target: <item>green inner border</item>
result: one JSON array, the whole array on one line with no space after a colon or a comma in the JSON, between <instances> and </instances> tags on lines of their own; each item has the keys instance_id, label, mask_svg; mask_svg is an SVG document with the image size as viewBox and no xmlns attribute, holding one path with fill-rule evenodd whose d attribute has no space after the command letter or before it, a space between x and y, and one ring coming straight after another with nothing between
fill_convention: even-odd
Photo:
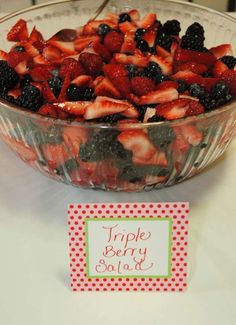
<instances>
[{"instance_id":1,"label":"green inner border","mask_svg":"<svg viewBox=\"0 0 236 325\"><path fill-rule=\"evenodd\" d=\"M173 222L172 218L165 218L167 217L159 218L149 218L151 217L143 218L135 218L131 217L133 218L111 218L113 219L108 218L92 219L86 218L85 221L85 229L86 251L86 270L87 278L170 278L171 276L171 261L172 253L171 255L172 241L172 226ZM168 274L166 275L104 275L98 276L100 275L91 276L89 273L89 249L88 228L88 224L90 221L95 222L107 221L111 222L130 221L168 221L169 223L169 238L168 253L169 251L168 258Z\"/></svg>"}]
</instances>

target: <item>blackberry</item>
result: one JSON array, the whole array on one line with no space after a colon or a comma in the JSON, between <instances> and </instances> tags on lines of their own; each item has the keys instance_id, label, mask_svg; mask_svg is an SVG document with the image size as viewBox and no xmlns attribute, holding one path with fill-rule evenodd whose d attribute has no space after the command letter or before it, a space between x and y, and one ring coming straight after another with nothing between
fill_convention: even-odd
<instances>
[{"instance_id":1,"label":"blackberry","mask_svg":"<svg viewBox=\"0 0 236 325\"><path fill-rule=\"evenodd\" d=\"M205 94L205 96L201 98L199 102L203 105L206 111L210 111L216 108L217 106L217 102L214 98L213 100L209 94Z\"/></svg>"},{"instance_id":2,"label":"blackberry","mask_svg":"<svg viewBox=\"0 0 236 325\"><path fill-rule=\"evenodd\" d=\"M129 14L127 13L122 13L119 15L118 22L119 24L124 22L127 21L131 22L131 18Z\"/></svg>"},{"instance_id":3,"label":"blackberry","mask_svg":"<svg viewBox=\"0 0 236 325\"><path fill-rule=\"evenodd\" d=\"M150 123L155 122L161 122L167 120L163 117L158 115L154 115L148 119L148 122L152 122Z\"/></svg>"},{"instance_id":4,"label":"blackberry","mask_svg":"<svg viewBox=\"0 0 236 325\"><path fill-rule=\"evenodd\" d=\"M49 86L56 97L58 97L61 91L61 90L63 83L62 79L59 79L61 78L55 76L48 80L48 82Z\"/></svg>"},{"instance_id":5,"label":"blackberry","mask_svg":"<svg viewBox=\"0 0 236 325\"><path fill-rule=\"evenodd\" d=\"M70 101L77 101L81 100L81 91L80 87L76 86L78 85L72 83L72 84L69 85L66 91L66 99Z\"/></svg>"},{"instance_id":6,"label":"blackberry","mask_svg":"<svg viewBox=\"0 0 236 325\"><path fill-rule=\"evenodd\" d=\"M22 46L15 46L13 50L16 52L25 52L25 48Z\"/></svg>"},{"instance_id":7,"label":"blackberry","mask_svg":"<svg viewBox=\"0 0 236 325\"><path fill-rule=\"evenodd\" d=\"M163 81L163 76L162 71L159 65L156 63L152 61L150 61L147 67L146 67L144 71L145 75L146 76L151 79L159 83Z\"/></svg>"},{"instance_id":8,"label":"blackberry","mask_svg":"<svg viewBox=\"0 0 236 325\"><path fill-rule=\"evenodd\" d=\"M187 29L185 34L188 35L194 36L196 35L204 39L204 29L202 25L197 22L196 22L192 24L191 24Z\"/></svg>"},{"instance_id":9,"label":"blackberry","mask_svg":"<svg viewBox=\"0 0 236 325\"><path fill-rule=\"evenodd\" d=\"M19 80L19 77L15 70L8 65L6 61L0 60L0 93L4 93L13 88L16 86Z\"/></svg>"},{"instance_id":10,"label":"blackberry","mask_svg":"<svg viewBox=\"0 0 236 325\"><path fill-rule=\"evenodd\" d=\"M201 38L197 36L185 35L182 37L181 46L184 49L201 52L203 51L204 44L204 40Z\"/></svg>"},{"instance_id":11,"label":"blackberry","mask_svg":"<svg viewBox=\"0 0 236 325\"><path fill-rule=\"evenodd\" d=\"M176 35L178 36L181 30L180 23L179 21L175 20L169 20L165 22L162 28L162 30L163 34L168 35Z\"/></svg>"},{"instance_id":12,"label":"blackberry","mask_svg":"<svg viewBox=\"0 0 236 325\"><path fill-rule=\"evenodd\" d=\"M172 43L176 41L175 38L169 35L168 35L163 34L158 37L157 38L155 44L160 46L169 52L170 52L171 47Z\"/></svg>"},{"instance_id":13,"label":"blackberry","mask_svg":"<svg viewBox=\"0 0 236 325\"><path fill-rule=\"evenodd\" d=\"M109 31L110 33L111 29L109 25L105 24L100 24L98 28L97 33L99 36L105 36Z\"/></svg>"},{"instance_id":14,"label":"blackberry","mask_svg":"<svg viewBox=\"0 0 236 325\"><path fill-rule=\"evenodd\" d=\"M165 126L162 126L154 128L152 127L148 128L148 134L150 139L155 146L159 149L166 150L169 145L172 141L174 141L176 137L174 132L171 127Z\"/></svg>"},{"instance_id":15,"label":"blackberry","mask_svg":"<svg viewBox=\"0 0 236 325\"><path fill-rule=\"evenodd\" d=\"M234 69L234 68L236 64L236 58L233 56L224 56L219 60L221 61L230 69Z\"/></svg>"},{"instance_id":16,"label":"blackberry","mask_svg":"<svg viewBox=\"0 0 236 325\"><path fill-rule=\"evenodd\" d=\"M120 179L128 181L132 183L135 183L141 181L143 177L138 169L138 168L131 163L123 167L119 175Z\"/></svg>"},{"instance_id":17,"label":"blackberry","mask_svg":"<svg viewBox=\"0 0 236 325\"><path fill-rule=\"evenodd\" d=\"M179 79L180 80L176 80L178 84L178 92L181 93L182 93L188 90L189 87L187 83L183 80Z\"/></svg>"},{"instance_id":18,"label":"blackberry","mask_svg":"<svg viewBox=\"0 0 236 325\"><path fill-rule=\"evenodd\" d=\"M145 34L146 30L145 28L138 28L135 33L135 38L134 38L136 42L141 39L144 34Z\"/></svg>"},{"instance_id":19,"label":"blackberry","mask_svg":"<svg viewBox=\"0 0 236 325\"><path fill-rule=\"evenodd\" d=\"M136 46L136 47L142 51L143 52L147 52L149 50L149 46L147 42L145 40L141 39L137 41Z\"/></svg>"},{"instance_id":20,"label":"blackberry","mask_svg":"<svg viewBox=\"0 0 236 325\"><path fill-rule=\"evenodd\" d=\"M82 88L81 91L81 99L79 100L89 101L95 98L94 91L94 89L89 87L85 87L87 88Z\"/></svg>"},{"instance_id":21,"label":"blackberry","mask_svg":"<svg viewBox=\"0 0 236 325\"><path fill-rule=\"evenodd\" d=\"M189 91L191 95L191 96L195 97L200 98L204 97L205 93L205 89L200 85L196 83L192 84L189 87Z\"/></svg>"},{"instance_id":22,"label":"blackberry","mask_svg":"<svg viewBox=\"0 0 236 325\"><path fill-rule=\"evenodd\" d=\"M18 97L17 102L19 105L32 111L38 111L38 110L41 106L43 103L43 97L39 89L36 87L32 85L28 85L23 88L21 92L21 95Z\"/></svg>"},{"instance_id":23,"label":"blackberry","mask_svg":"<svg viewBox=\"0 0 236 325\"><path fill-rule=\"evenodd\" d=\"M228 94L229 94L230 90L227 84L222 81L221 81L217 83L212 87L211 92L210 94L212 98L217 99L215 100L225 99Z\"/></svg>"},{"instance_id":24,"label":"blackberry","mask_svg":"<svg viewBox=\"0 0 236 325\"><path fill-rule=\"evenodd\" d=\"M30 85L30 84L33 80L31 76L28 74L24 75L20 80L20 88L24 88L26 86Z\"/></svg>"},{"instance_id":25,"label":"blackberry","mask_svg":"<svg viewBox=\"0 0 236 325\"><path fill-rule=\"evenodd\" d=\"M123 150L123 146L117 141L117 136L119 133L119 131L111 130L102 130L96 133L95 133L90 137L89 141L84 144L83 143L80 147L79 156L82 161L89 162L102 160L115 155L117 152L117 148L119 145L119 148Z\"/></svg>"},{"instance_id":26,"label":"blackberry","mask_svg":"<svg viewBox=\"0 0 236 325\"><path fill-rule=\"evenodd\" d=\"M96 119L96 122L101 123L105 123L114 124L118 121L124 118L121 114L111 114L113 115L109 115L99 118Z\"/></svg>"}]
</instances>

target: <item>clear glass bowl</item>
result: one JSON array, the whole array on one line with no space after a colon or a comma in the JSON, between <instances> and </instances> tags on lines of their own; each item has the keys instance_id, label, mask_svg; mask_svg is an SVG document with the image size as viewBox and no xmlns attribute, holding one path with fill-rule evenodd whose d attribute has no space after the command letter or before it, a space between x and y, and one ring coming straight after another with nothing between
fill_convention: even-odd
<instances>
[{"instance_id":1,"label":"clear glass bowl","mask_svg":"<svg viewBox=\"0 0 236 325\"><path fill-rule=\"evenodd\" d=\"M158 141L163 145L159 151L159 162L149 162L130 164L131 159L121 152L113 150L111 154L107 156L106 150L111 150L108 140L104 147L100 146L100 160L94 162L88 154L88 159L80 159L79 148L91 138L108 138L112 147L112 142L121 131L115 126L96 124L92 125L83 123L66 121L41 116L13 106L1 99L0 104L0 136L19 157L29 165L52 179L79 187L118 191L137 191L155 189L175 184L197 174L223 154L236 133L236 106L235 102L211 112L191 117L168 122L123 125L122 131L131 131L140 130L145 133L151 138L158 134ZM180 21L183 29L196 20L205 26L207 46L213 46L225 43L230 43L236 48L236 20L226 15L207 8L181 2L149 0L145 1L135 0L124 1L111 1L105 11L121 12L131 8L138 8L142 14L152 11L157 13L159 19L163 21L174 18ZM20 18L27 20L30 28L37 24L38 28L47 38L63 28L75 28L85 23L101 2L87 1L65 1L32 7L10 15L0 20L0 48L8 51L10 46L6 40L6 34L13 24ZM170 130L174 131L172 137L170 140ZM58 142L62 144L58 152ZM194 134L193 138L188 136Z\"/></svg>"}]
</instances>

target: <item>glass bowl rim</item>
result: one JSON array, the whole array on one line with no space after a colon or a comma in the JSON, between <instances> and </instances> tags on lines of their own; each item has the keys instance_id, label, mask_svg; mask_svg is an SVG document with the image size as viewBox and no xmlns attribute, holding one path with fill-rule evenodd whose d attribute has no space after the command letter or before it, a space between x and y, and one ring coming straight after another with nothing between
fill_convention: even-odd
<instances>
[{"instance_id":1,"label":"glass bowl rim","mask_svg":"<svg viewBox=\"0 0 236 325\"><path fill-rule=\"evenodd\" d=\"M36 112L27 111L27 110L17 105L12 104L1 98L0 99L0 105L14 113L19 113L26 117L37 119L48 122L51 121L55 124L62 125L66 125L82 127L87 128L100 128L113 129L122 128L122 130L127 129L152 127L157 126L173 126L178 125L182 123L188 123L195 122L202 119L208 118L219 115L236 107L236 99L230 103L211 111L202 113L198 115L189 116L171 120L156 122L148 122L144 123L140 122L136 123L129 123L119 126L116 124L103 123L99 123L88 121L79 122L72 120L63 120L58 118L54 118L49 116L45 116L41 115ZM21 14L36 10L50 6L67 3L72 3L76 1L72 0L60 0L58 1L49 2L32 6L19 10L15 11L0 18L0 24L4 22ZM189 7L193 7L204 10L225 18L231 21L236 24L236 18L229 15L207 7L192 3L176 0L165 0L165 2L176 4L182 4ZM79 2L84 0L75 0ZM160 1L164 3L164 0L160 0Z\"/></svg>"}]
</instances>

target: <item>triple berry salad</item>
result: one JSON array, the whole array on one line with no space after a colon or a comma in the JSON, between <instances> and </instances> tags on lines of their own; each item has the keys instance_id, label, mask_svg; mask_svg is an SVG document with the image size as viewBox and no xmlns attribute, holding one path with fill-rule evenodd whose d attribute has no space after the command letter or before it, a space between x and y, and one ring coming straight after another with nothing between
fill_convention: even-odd
<instances>
[{"instance_id":1,"label":"triple berry salad","mask_svg":"<svg viewBox=\"0 0 236 325\"><path fill-rule=\"evenodd\" d=\"M102 20L93 20L76 29L61 29L47 41L36 27L29 32L26 21L20 19L7 34L7 40L13 43L9 52L0 51L0 96L3 101L30 112L48 117L48 121L65 120L64 126L56 127L51 123L43 135L44 126L41 122L41 128L31 120L31 128L25 126L22 119L20 131L13 127L7 134L1 136L27 163L40 165L44 172L79 186L103 186L109 189L121 188L128 190L164 183L174 175L174 182L180 181L182 168L190 157L196 169L201 162L197 159L212 140L207 135L209 125L201 126L191 123L177 127L172 123L166 122L195 116L218 109L234 100L236 96L236 61L231 44L222 44L208 49L205 45L205 35L204 26L195 21L185 31L181 30L181 23L175 18L162 23L154 12L141 16L137 9L118 14L109 12ZM103 128L93 128L102 124Z\"/></svg>"}]
</instances>

